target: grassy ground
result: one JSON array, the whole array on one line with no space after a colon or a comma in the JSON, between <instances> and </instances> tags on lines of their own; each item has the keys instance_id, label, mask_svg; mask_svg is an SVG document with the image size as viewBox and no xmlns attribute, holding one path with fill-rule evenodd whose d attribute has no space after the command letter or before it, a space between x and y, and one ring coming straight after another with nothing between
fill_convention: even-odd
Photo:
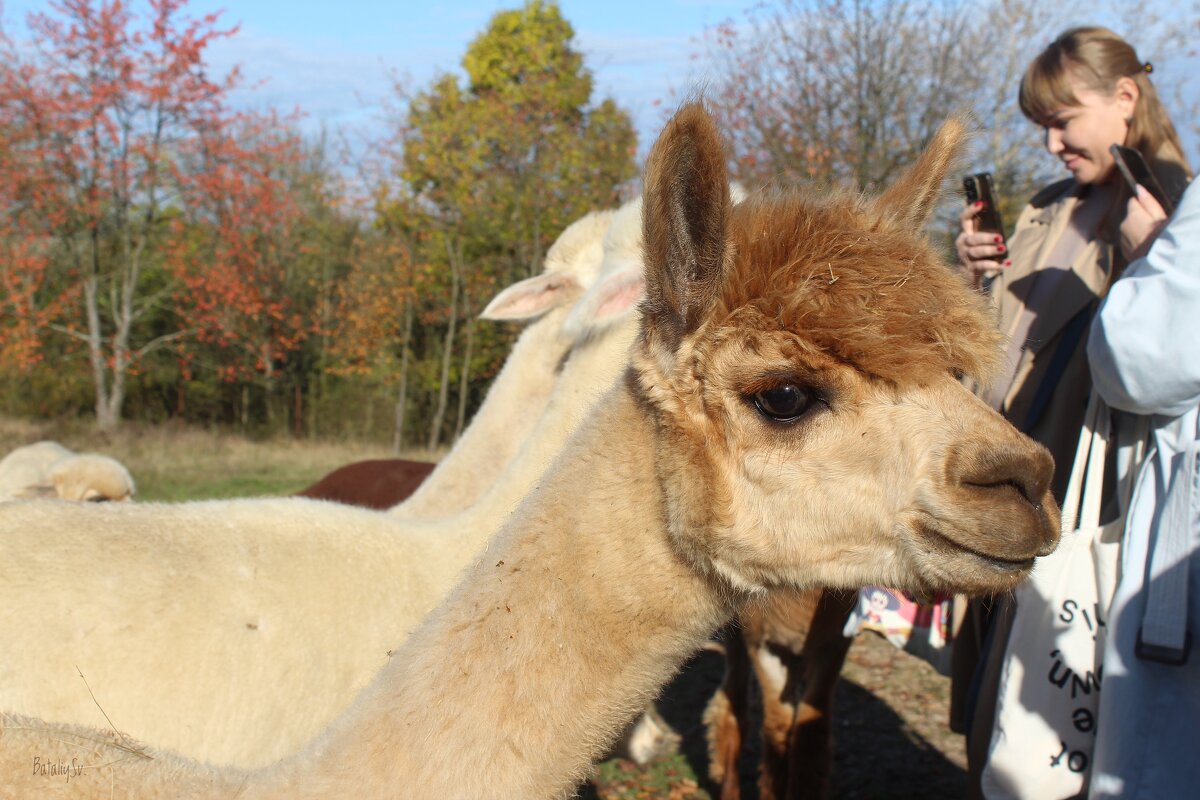
<instances>
[{"instance_id":1,"label":"grassy ground","mask_svg":"<svg viewBox=\"0 0 1200 800\"><path fill-rule=\"evenodd\" d=\"M964 795L965 781L962 738L947 730L949 682L924 662L894 648L876 636L866 634L852 646L835 701L835 760L831 792L833 798L952 798ZM387 447L347 443L317 443L287 440L255 441L228 433L178 428L129 426L112 438L99 435L85 422L33 423L0 417L0 454L41 439L52 439L74 450L99 452L117 458L129 468L137 483L139 501L163 501L292 494L333 469L355 460L393 456ZM706 747L700 715L722 677L723 661L715 652L698 654L664 691L658 708L683 738L680 754L645 769L615 758L598 766L594 779L581 789L581 796L593 800L631 800L649 798L672 800L707 800L718 795L707 776ZM742 762L743 798L756 799L757 744L753 741ZM435 460L438 455L413 450L402 457Z\"/></svg>"},{"instance_id":2,"label":"grassy ground","mask_svg":"<svg viewBox=\"0 0 1200 800\"><path fill-rule=\"evenodd\" d=\"M32 422L0 417L0 454L42 439L52 439L77 452L97 452L117 458L131 471L138 488L138 501L170 501L293 494L337 467L358 460L396 457L387 446L358 443L313 442L284 439L257 441L231 433L169 426L149 427L129 424L111 438L98 433L85 421L55 422ZM437 454L412 449L399 457L435 461Z\"/></svg>"}]
</instances>

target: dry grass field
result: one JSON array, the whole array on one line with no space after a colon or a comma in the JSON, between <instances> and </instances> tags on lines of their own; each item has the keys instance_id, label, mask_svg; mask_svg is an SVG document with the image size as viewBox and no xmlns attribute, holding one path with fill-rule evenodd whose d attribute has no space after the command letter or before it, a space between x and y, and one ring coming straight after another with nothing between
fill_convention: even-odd
<instances>
[{"instance_id":1,"label":"dry grass field","mask_svg":"<svg viewBox=\"0 0 1200 800\"><path fill-rule=\"evenodd\" d=\"M293 494L335 468L357 460L395 457L389 446L358 443L316 442L280 438L260 441L226 432L172 426L147 426L129 423L115 436L100 435L88 421L32 422L0 416L0 455L23 445L47 438L78 452L97 452L114 457L127 466L137 483L139 501L168 501ZM411 449L399 457L435 461L438 455Z\"/></svg>"},{"instance_id":2,"label":"dry grass field","mask_svg":"<svg viewBox=\"0 0 1200 800\"><path fill-rule=\"evenodd\" d=\"M955 798L965 794L963 739L947 729L949 682L923 661L896 649L874 635L861 636L850 651L835 705L835 757L832 798ZM349 443L308 442L283 439L257 441L229 433L163 426L149 427L130 424L115 437L102 437L87 422L30 422L0 417L0 453L43 439L52 439L74 450L100 452L121 460L137 481L139 501L165 501L292 494L336 467L356 460L391 457L390 447ZM698 800L717 796L707 777L705 739L700 719L704 705L722 678L723 662L716 653L699 653L664 691L659 709L684 738L680 755L645 769L616 759L600 764L593 781L581 788L581 796L595 800L641 799ZM755 783L756 747L743 758L743 798L757 798ZM413 450L402 457L435 461L439 455Z\"/></svg>"}]
</instances>

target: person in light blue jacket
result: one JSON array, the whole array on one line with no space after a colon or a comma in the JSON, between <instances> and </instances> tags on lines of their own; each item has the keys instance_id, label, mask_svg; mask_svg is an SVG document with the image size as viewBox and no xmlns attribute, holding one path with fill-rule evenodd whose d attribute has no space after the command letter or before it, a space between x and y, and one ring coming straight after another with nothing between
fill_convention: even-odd
<instances>
[{"instance_id":1,"label":"person in light blue jacket","mask_svg":"<svg viewBox=\"0 0 1200 800\"><path fill-rule=\"evenodd\" d=\"M1090 798L1167 798L1200 796L1200 598L1200 392L1200 189L1192 184L1169 222L1160 205L1142 187L1130 201L1121 231L1122 245L1135 259L1112 286L1093 321L1087 351L1095 388L1114 412L1118 481L1133 480L1121 558L1121 575L1109 614ZM1146 446L1140 468L1133 463L1138 440Z\"/></svg>"}]
</instances>

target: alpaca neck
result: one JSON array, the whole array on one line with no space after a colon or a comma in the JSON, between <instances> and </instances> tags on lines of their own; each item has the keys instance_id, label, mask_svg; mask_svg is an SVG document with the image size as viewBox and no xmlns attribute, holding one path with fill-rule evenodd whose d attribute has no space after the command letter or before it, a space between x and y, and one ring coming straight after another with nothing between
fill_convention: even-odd
<instances>
[{"instance_id":1,"label":"alpaca neck","mask_svg":"<svg viewBox=\"0 0 1200 800\"><path fill-rule=\"evenodd\" d=\"M615 383L628 357L629 346L637 330L636 320L632 319L625 324L614 326L601 335L577 345L562 372L558 384L538 424L506 471L479 500L468 508L438 524L453 531L455 547L433 545L426 564L432 570L438 561L437 569L447 577L446 586L463 568L462 555L479 553L544 476L573 434L590 415L597 413L600 398Z\"/></svg>"},{"instance_id":2,"label":"alpaca neck","mask_svg":"<svg viewBox=\"0 0 1200 800\"><path fill-rule=\"evenodd\" d=\"M557 363L563 357L566 343L560 338L561 324L570 306L553 309L528 326L517 339L508 358L469 425L454 446L412 496L392 509L392 513L407 519L435 519L448 516L474 503L502 473L515 456L542 414L555 384Z\"/></svg>"},{"instance_id":3,"label":"alpaca neck","mask_svg":"<svg viewBox=\"0 0 1200 800\"><path fill-rule=\"evenodd\" d=\"M411 797L565 797L628 720L641 709L708 635L734 612L733 594L688 568L669 543L654 462L655 430L622 382L556 461L546 482L518 511L441 607L409 638L354 706L312 750L277 772L279 796L333 795L360 780L364 758L401 783L383 785L385 793L401 789Z\"/></svg>"}]
</instances>

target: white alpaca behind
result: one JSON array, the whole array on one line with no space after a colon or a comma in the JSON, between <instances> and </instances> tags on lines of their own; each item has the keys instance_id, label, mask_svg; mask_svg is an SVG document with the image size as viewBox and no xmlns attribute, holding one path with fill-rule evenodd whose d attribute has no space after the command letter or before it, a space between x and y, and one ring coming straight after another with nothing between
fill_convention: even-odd
<instances>
[{"instance_id":1,"label":"white alpaca behind","mask_svg":"<svg viewBox=\"0 0 1200 800\"><path fill-rule=\"evenodd\" d=\"M44 484L46 473L53 464L65 458L72 456L74 452L56 442L46 440L14 449L0 460L0 499L16 499L32 488Z\"/></svg>"},{"instance_id":2,"label":"white alpaca behind","mask_svg":"<svg viewBox=\"0 0 1200 800\"><path fill-rule=\"evenodd\" d=\"M444 521L428 522L302 498L215 501L82 510L55 505L15 504L0 510L0 604L13 611L0 617L0 708L61 723L108 724L152 745L214 763L256 768L274 762L307 743L337 715L389 660L389 654L439 601L537 481L591 406L626 364L637 321L630 317L624 324L583 331L559 375L543 415L502 477L469 509Z\"/></svg>"}]
</instances>

